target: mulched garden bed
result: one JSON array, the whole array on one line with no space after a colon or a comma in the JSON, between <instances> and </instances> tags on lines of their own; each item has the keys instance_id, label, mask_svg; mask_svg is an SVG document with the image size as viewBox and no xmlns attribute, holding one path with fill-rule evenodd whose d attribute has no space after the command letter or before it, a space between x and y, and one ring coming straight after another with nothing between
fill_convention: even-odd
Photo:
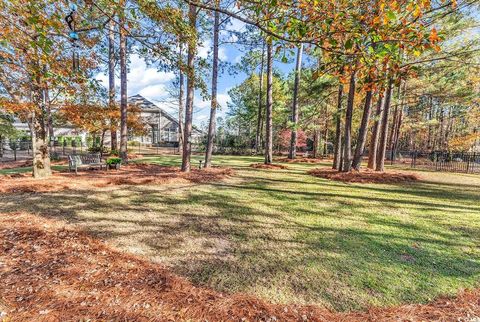
<instances>
[{"instance_id":1,"label":"mulched garden bed","mask_svg":"<svg viewBox=\"0 0 480 322\"><path fill-rule=\"evenodd\" d=\"M282 158L278 158L273 161L279 162L292 163L309 163L311 164L325 162L327 161L325 159L313 158L308 158L304 157L292 159L287 158L289 157L286 157Z\"/></svg>"},{"instance_id":2,"label":"mulched garden bed","mask_svg":"<svg viewBox=\"0 0 480 322\"><path fill-rule=\"evenodd\" d=\"M271 164L258 163L254 164L251 164L250 167L253 168L258 169L277 170L288 169L288 167L280 164Z\"/></svg>"},{"instance_id":3,"label":"mulched garden bed","mask_svg":"<svg viewBox=\"0 0 480 322\"><path fill-rule=\"evenodd\" d=\"M77 175L68 171L56 172L49 178L40 180L32 178L31 174L19 174L0 176L0 193L31 192L46 192L59 191L69 189L90 189L94 187L102 188L103 187L119 185L131 185L162 184L176 182L187 182L202 183L206 182L217 181L227 177L233 175L233 170L229 168L193 169L188 173L182 173L178 167L171 167L149 164L131 164L122 166L120 170L80 170Z\"/></svg>"},{"instance_id":4,"label":"mulched garden bed","mask_svg":"<svg viewBox=\"0 0 480 322\"><path fill-rule=\"evenodd\" d=\"M336 170L324 168L319 168L308 171L308 173L314 176L331 180L353 183L404 183L418 181L419 177L413 174L408 173L394 172L377 172L369 170L354 171L348 172L339 172Z\"/></svg>"},{"instance_id":5,"label":"mulched garden bed","mask_svg":"<svg viewBox=\"0 0 480 322\"><path fill-rule=\"evenodd\" d=\"M220 293L204 287L196 287L183 278L173 274L166 268L138 257L117 251L83 232L66 228L63 222L23 213L10 214L0 214L0 279L2 283L0 289L0 316L13 321L64 321L77 320L154 321L367 321L443 321L472 320L480 316L480 290L462 292L455 298L443 298L426 305L409 305L387 308L374 308L364 312L337 313L314 306L274 305L250 295Z\"/></svg>"},{"instance_id":6,"label":"mulched garden bed","mask_svg":"<svg viewBox=\"0 0 480 322\"><path fill-rule=\"evenodd\" d=\"M0 170L9 170L19 168L28 167L32 167L33 163L33 161L29 159L29 160L8 161L4 162L0 162ZM68 165L68 162L65 160L61 160L57 161L51 161L51 165Z\"/></svg>"},{"instance_id":7,"label":"mulched garden bed","mask_svg":"<svg viewBox=\"0 0 480 322\"><path fill-rule=\"evenodd\" d=\"M29 167L33 165L32 160L17 160L19 161L14 161L0 162L0 170L6 170L24 167Z\"/></svg>"}]
</instances>

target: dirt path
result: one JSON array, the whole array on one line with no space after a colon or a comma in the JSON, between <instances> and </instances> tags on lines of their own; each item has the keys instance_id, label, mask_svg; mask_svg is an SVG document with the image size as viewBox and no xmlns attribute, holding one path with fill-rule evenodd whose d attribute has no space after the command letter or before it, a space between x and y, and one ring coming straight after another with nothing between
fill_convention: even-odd
<instances>
[{"instance_id":1,"label":"dirt path","mask_svg":"<svg viewBox=\"0 0 480 322\"><path fill-rule=\"evenodd\" d=\"M456 321L460 320L471 321L480 315L480 294L478 290L461 293L455 300L441 299L427 305L414 305L383 309L373 309L368 312L352 313L336 313L316 307L273 305L249 295L238 294L228 295L201 287L196 287L184 279L171 273L161 266L131 255L119 252L82 232L64 228L64 223L28 214L0 214L0 314L12 321L126 320L131 321L398 321Z\"/></svg>"}]
</instances>

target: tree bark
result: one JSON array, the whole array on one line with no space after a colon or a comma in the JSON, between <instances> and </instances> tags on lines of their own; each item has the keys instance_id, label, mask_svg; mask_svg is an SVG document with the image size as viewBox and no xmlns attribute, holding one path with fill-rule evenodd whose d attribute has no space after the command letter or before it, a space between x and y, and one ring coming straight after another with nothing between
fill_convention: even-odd
<instances>
[{"instance_id":1,"label":"tree bark","mask_svg":"<svg viewBox=\"0 0 480 322\"><path fill-rule=\"evenodd\" d=\"M376 108L375 117L375 121L373 126L372 131L369 149L368 163L367 168L374 170L376 167L376 160L378 148L378 140L379 136L380 126L379 126L382 115L383 96L379 92Z\"/></svg>"},{"instance_id":2,"label":"tree bark","mask_svg":"<svg viewBox=\"0 0 480 322\"><path fill-rule=\"evenodd\" d=\"M356 171L360 170L362 159L363 154L365 149L365 144L367 136L368 130L368 125L370 117L372 95L372 91L368 90L366 93L364 109L362 117L361 123L358 134L356 147L353 161L352 166Z\"/></svg>"},{"instance_id":3,"label":"tree bark","mask_svg":"<svg viewBox=\"0 0 480 322\"><path fill-rule=\"evenodd\" d=\"M46 88L43 92L43 102L46 110L47 118L48 138L49 143L54 137L53 116L52 117L51 104L50 97L48 88Z\"/></svg>"},{"instance_id":4,"label":"tree bark","mask_svg":"<svg viewBox=\"0 0 480 322\"><path fill-rule=\"evenodd\" d=\"M185 117L184 140L181 171L186 172L190 172L191 168L191 139L193 115L194 92L195 88L195 73L194 62L196 54L196 40L190 39L188 44L187 67L187 91L186 102ZM196 8L193 4L189 4L189 24L192 29L196 31L196 25L197 15Z\"/></svg>"},{"instance_id":5,"label":"tree bark","mask_svg":"<svg viewBox=\"0 0 480 322\"><path fill-rule=\"evenodd\" d=\"M400 132L403 120L403 111L404 107L402 106L399 113L398 119L396 124L396 128L394 134L393 142L392 147L392 155L394 161L396 158L396 152L398 148L399 140L400 136Z\"/></svg>"},{"instance_id":6,"label":"tree bark","mask_svg":"<svg viewBox=\"0 0 480 322\"><path fill-rule=\"evenodd\" d=\"M255 142L255 149L257 155L260 152L261 146L261 135L263 128L263 94L264 72L264 64L265 48L265 44L264 42L262 49L262 54L259 75L259 92L258 103L257 124L257 128Z\"/></svg>"},{"instance_id":7,"label":"tree bark","mask_svg":"<svg viewBox=\"0 0 480 322\"><path fill-rule=\"evenodd\" d=\"M103 156L103 151L105 136L106 130L102 130L100 145L100 158L104 157Z\"/></svg>"},{"instance_id":8,"label":"tree bark","mask_svg":"<svg viewBox=\"0 0 480 322\"><path fill-rule=\"evenodd\" d=\"M108 53L109 61L108 65L109 87L109 105L111 110L114 110L116 105L115 100L115 37L114 30L115 26L115 22L112 18L109 23L108 36ZM116 123L113 117L110 121L111 151L118 150L117 133L117 128L118 124L114 124Z\"/></svg>"},{"instance_id":9,"label":"tree bark","mask_svg":"<svg viewBox=\"0 0 480 322\"><path fill-rule=\"evenodd\" d=\"M427 146L427 150L432 151L432 127L431 122L433 119L433 97L431 97L430 96L429 101L428 122L428 133Z\"/></svg>"},{"instance_id":10,"label":"tree bark","mask_svg":"<svg viewBox=\"0 0 480 322\"><path fill-rule=\"evenodd\" d=\"M293 94L292 113L292 123L293 128L291 132L291 136L289 154L289 159L295 159L297 151L297 140L298 130L297 130L299 114L298 107L298 94L300 81L302 60L303 48L303 44L300 44L297 51L297 57L295 73L294 88Z\"/></svg>"},{"instance_id":11,"label":"tree bark","mask_svg":"<svg viewBox=\"0 0 480 322\"><path fill-rule=\"evenodd\" d=\"M395 118L393 135L392 139L391 152L391 157L392 161L396 161L396 152L398 148L398 144L400 135L400 131L403 119L403 112L405 107L405 103L406 87L407 86L406 81L404 81L402 87L402 89L400 93L401 97L401 103L399 108L397 117Z\"/></svg>"},{"instance_id":12,"label":"tree bark","mask_svg":"<svg viewBox=\"0 0 480 322\"><path fill-rule=\"evenodd\" d=\"M266 115L266 136L265 159L265 164L271 164L273 157L273 126L272 122L273 100L273 50L272 41L270 38L267 42L267 80Z\"/></svg>"},{"instance_id":13,"label":"tree bark","mask_svg":"<svg viewBox=\"0 0 480 322\"><path fill-rule=\"evenodd\" d=\"M51 163L49 149L47 127L47 123L45 119L47 115L46 111L45 88L42 88L41 76L38 74L32 77L32 102L38 109L39 111L38 115L35 111L32 111L28 123L30 129L32 141L33 167L33 174L34 178L46 178L51 176ZM35 65L37 71L41 70L38 61Z\"/></svg>"},{"instance_id":14,"label":"tree bark","mask_svg":"<svg viewBox=\"0 0 480 322\"><path fill-rule=\"evenodd\" d=\"M218 66L219 44L220 13L217 11L215 11L214 16L214 26L213 55L212 78L212 90L211 105L209 126L207 139L207 143L204 168L211 168L211 161L213 152L215 135L216 125L216 111L218 106L217 97L218 73ZM219 4L219 0L216 0L216 7L218 8Z\"/></svg>"},{"instance_id":15,"label":"tree bark","mask_svg":"<svg viewBox=\"0 0 480 322\"><path fill-rule=\"evenodd\" d=\"M325 111L325 124L324 133L323 152L323 156L327 156L328 152L328 139L329 131L328 129L329 125L329 121L328 108L326 108Z\"/></svg>"},{"instance_id":16,"label":"tree bark","mask_svg":"<svg viewBox=\"0 0 480 322\"><path fill-rule=\"evenodd\" d=\"M352 126L353 108L354 104L355 92L356 81L355 80L356 72L352 70L352 73L350 77L349 92L347 101L347 105L345 117L345 126L343 146L344 146L343 166L341 172L348 172L351 170L352 162L351 136Z\"/></svg>"},{"instance_id":17,"label":"tree bark","mask_svg":"<svg viewBox=\"0 0 480 322\"><path fill-rule=\"evenodd\" d=\"M178 122L178 135L179 147L179 151L183 151L184 138L184 134L183 130L184 128L183 124L184 110L184 74L182 70L183 68L183 43L180 43L179 48L178 62L179 74L179 99Z\"/></svg>"},{"instance_id":18,"label":"tree bark","mask_svg":"<svg viewBox=\"0 0 480 322\"><path fill-rule=\"evenodd\" d=\"M393 153L393 149L394 135L395 134L399 111L398 106L395 106L393 113L392 122L391 121L392 127L391 125L390 133L388 137L388 141L387 146L390 151L390 157L392 161L394 157Z\"/></svg>"},{"instance_id":19,"label":"tree bark","mask_svg":"<svg viewBox=\"0 0 480 322\"><path fill-rule=\"evenodd\" d=\"M119 31L120 39L120 88L121 92L120 109L121 114L120 125L120 156L125 164L128 162L128 153L127 149L128 139L127 116L128 101L127 100L127 40L125 18L125 13L120 15L119 25L120 33ZM122 0L120 4L122 8L125 8L125 0Z\"/></svg>"},{"instance_id":20,"label":"tree bark","mask_svg":"<svg viewBox=\"0 0 480 322\"><path fill-rule=\"evenodd\" d=\"M320 132L318 129L314 129L313 149L313 153L312 157L314 158L318 158L319 152L318 154L319 148L319 142Z\"/></svg>"},{"instance_id":21,"label":"tree bark","mask_svg":"<svg viewBox=\"0 0 480 322\"><path fill-rule=\"evenodd\" d=\"M343 88L343 84L340 84L338 90L337 110L335 118L336 120L336 126L335 139L334 152L333 169L340 170L341 166L342 144L342 129L341 131L342 125L342 110Z\"/></svg>"},{"instance_id":22,"label":"tree bark","mask_svg":"<svg viewBox=\"0 0 480 322\"><path fill-rule=\"evenodd\" d=\"M28 123L31 133L32 143L33 165L33 174L34 178L46 178L51 176L51 166L48 142L47 141L47 134L45 121L42 115L38 115L33 111L29 120ZM36 97L38 98L34 98L34 103L41 107L42 111L44 109L41 106L40 97ZM41 95L40 93L36 93L33 95ZM35 92L39 92L39 90L35 90Z\"/></svg>"},{"instance_id":23,"label":"tree bark","mask_svg":"<svg viewBox=\"0 0 480 322\"><path fill-rule=\"evenodd\" d=\"M390 106L392 90L393 81L394 80L390 79L387 89L384 105L383 111L382 120L380 127L380 133L378 149L377 157L376 162L376 166L375 171L384 171L385 159L386 149L387 143L388 127L388 123Z\"/></svg>"}]
</instances>

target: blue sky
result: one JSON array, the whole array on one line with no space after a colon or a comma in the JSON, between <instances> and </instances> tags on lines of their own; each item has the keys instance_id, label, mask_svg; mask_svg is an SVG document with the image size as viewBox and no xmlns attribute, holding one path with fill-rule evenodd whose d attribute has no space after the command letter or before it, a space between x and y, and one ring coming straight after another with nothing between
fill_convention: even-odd
<instances>
[{"instance_id":1,"label":"blue sky","mask_svg":"<svg viewBox=\"0 0 480 322\"><path fill-rule=\"evenodd\" d=\"M143 59L136 54L131 54L130 59L129 72L127 77L128 81L128 96L139 94L150 100L161 107L174 116L178 114L178 105L176 99L169 96L167 89L175 78L174 72L167 72L159 71L153 66L148 66ZM243 73L230 75L226 69L219 77L218 88L218 101L221 107L217 115L222 117L226 115L230 98L228 94L229 89L243 82L247 76ZM204 101L197 91L195 98L194 105L194 124L200 126L208 122L209 115L210 101ZM243 54L236 46L229 44L225 44L220 47L219 52L219 57L221 61L233 63L239 62ZM212 42L209 36L202 43L198 50L198 55L203 58L207 58L212 46ZM244 28L244 24L233 19L226 29L240 31ZM286 64L276 63L275 67L287 74L293 68L293 64ZM108 86L108 78L104 73L100 73L95 77L106 86ZM233 37L227 32L223 32L223 38L228 37ZM211 80L206 78L206 83L210 86ZM116 84L118 88L119 81L117 80Z\"/></svg>"}]
</instances>

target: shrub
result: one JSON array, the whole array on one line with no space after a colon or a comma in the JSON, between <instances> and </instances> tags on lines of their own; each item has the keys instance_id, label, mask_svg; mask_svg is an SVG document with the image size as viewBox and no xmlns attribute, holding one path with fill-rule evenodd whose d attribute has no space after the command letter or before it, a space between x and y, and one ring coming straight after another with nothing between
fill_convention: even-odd
<instances>
[{"instance_id":1,"label":"shrub","mask_svg":"<svg viewBox=\"0 0 480 322\"><path fill-rule=\"evenodd\" d=\"M137 147L141 145L142 144L138 141L128 141L128 146L130 146Z\"/></svg>"},{"instance_id":2,"label":"shrub","mask_svg":"<svg viewBox=\"0 0 480 322\"><path fill-rule=\"evenodd\" d=\"M88 150L91 153L98 153L107 154L109 153L109 149L106 147L95 146L88 148Z\"/></svg>"},{"instance_id":3,"label":"shrub","mask_svg":"<svg viewBox=\"0 0 480 322\"><path fill-rule=\"evenodd\" d=\"M121 158L108 158L106 162L108 165L121 164L122 160Z\"/></svg>"}]
</instances>

